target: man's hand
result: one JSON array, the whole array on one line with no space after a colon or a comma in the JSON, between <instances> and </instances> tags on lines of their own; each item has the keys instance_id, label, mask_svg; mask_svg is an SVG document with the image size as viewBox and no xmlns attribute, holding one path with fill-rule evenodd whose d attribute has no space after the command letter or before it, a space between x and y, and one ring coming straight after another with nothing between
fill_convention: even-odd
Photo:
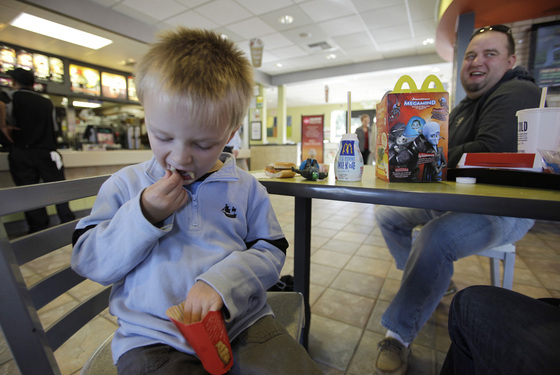
<instances>
[{"instance_id":1,"label":"man's hand","mask_svg":"<svg viewBox=\"0 0 560 375\"><path fill-rule=\"evenodd\" d=\"M210 311L217 311L221 310L223 306L223 302L219 293L209 285L202 281L197 281L188 293L184 305L184 323L188 324L200 322L206 315Z\"/></svg>"},{"instance_id":2,"label":"man's hand","mask_svg":"<svg viewBox=\"0 0 560 375\"><path fill-rule=\"evenodd\" d=\"M163 178L158 181L144 190L141 197L141 206L144 216L153 224L159 223L170 215L175 211L187 203L188 199L188 194L187 190L183 188L183 180L179 173L167 170Z\"/></svg>"}]
</instances>

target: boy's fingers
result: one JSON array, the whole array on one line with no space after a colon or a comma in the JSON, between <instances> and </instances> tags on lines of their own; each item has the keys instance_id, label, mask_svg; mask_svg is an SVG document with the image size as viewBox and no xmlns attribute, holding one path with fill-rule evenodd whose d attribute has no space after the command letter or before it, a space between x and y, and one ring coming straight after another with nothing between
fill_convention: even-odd
<instances>
[{"instance_id":1,"label":"boy's fingers","mask_svg":"<svg viewBox=\"0 0 560 375\"><path fill-rule=\"evenodd\" d=\"M201 321L201 319L202 311L199 309L195 309L189 308L187 309L189 310L185 309L184 314L184 323L186 324L190 324L195 323Z\"/></svg>"}]
</instances>

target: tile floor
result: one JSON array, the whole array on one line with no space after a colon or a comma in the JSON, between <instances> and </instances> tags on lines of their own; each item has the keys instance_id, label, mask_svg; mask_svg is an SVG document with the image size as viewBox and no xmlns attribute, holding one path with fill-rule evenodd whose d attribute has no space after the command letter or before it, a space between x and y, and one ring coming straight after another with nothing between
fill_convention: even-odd
<instances>
[{"instance_id":1,"label":"tile floor","mask_svg":"<svg viewBox=\"0 0 560 375\"><path fill-rule=\"evenodd\" d=\"M312 319L310 334L309 351L327 375L358 374L372 374L377 342L385 335L379 319L399 287L401 272L396 269L394 263L374 222L374 205L321 200L313 200L311 291ZM513 289L533 297L560 297L560 223L538 222L534 228L517 245L517 255ZM447 332L447 313L452 297L444 297L438 307L413 344L411 361L408 374L438 374L450 341ZM105 312L69 341L55 353L64 375L77 374L88 356L116 327L115 319ZM481 283L490 284L488 258L473 256L456 262L454 280L459 288ZM55 301L40 311L42 321L47 326L60 312L69 309L99 286L92 282L85 282L59 301ZM69 259L70 248L64 248L49 259L40 259L23 267L26 279L30 283L55 270ZM293 197L272 196L274 207L289 241L293 240ZM2 339L0 346L0 375L20 374L10 357L9 351ZM288 249L288 258L282 274L291 274L293 269L293 249Z\"/></svg>"}]
</instances>

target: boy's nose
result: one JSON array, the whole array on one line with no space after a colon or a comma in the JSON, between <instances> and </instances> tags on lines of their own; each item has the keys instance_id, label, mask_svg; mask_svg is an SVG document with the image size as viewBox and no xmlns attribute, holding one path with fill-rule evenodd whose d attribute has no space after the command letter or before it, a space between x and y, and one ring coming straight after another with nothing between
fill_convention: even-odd
<instances>
[{"instance_id":1,"label":"boy's nose","mask_svg":"<svg viewBox=\"0 0 560 375\"><path fill-rule=\"evenodd\" d=\"M175 150L174 155L174 161L175 161L180 165L178 166L183 166L183 167L190 164L192 160L192 156L191 152L190 147L183 146Z\"/></svg>"}]
</instances>

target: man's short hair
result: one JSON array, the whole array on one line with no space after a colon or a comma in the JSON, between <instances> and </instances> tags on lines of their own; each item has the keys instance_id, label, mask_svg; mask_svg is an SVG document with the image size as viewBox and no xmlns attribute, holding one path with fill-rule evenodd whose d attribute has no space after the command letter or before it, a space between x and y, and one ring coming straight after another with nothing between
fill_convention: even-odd
<instances>
[{"instance_id":1,"label":"man's short hair","mask_svg":"<svg viewBox=\"0 0 560 375\"><path fill-rule=\"evenodd\" d=\"M149 92L152 98L157 98L161 103L186 106L190 119L208 125L211 120L216 126L229 122L229 128L233 129L241 124L246 113L253 93L253 68L243 52L239 50L233 42L212 31L179 27L162 33L158 42L152 45L149 51L138 63L136 69L136 89L141 103Z\"/></svg>"},{"instance_id":2,"label":"man's short hair","mask_svg":"<svg viewBox=\"0 0 560 375\"><path fill-rule=\"evenodd\" d=\"M360 120L362 120L366 117L370 118L368 117L371 117L367 114L363 114L360 116Z\"/></svg>"},{"instance_id":3,"label":"man's short hair","mask_svg":"<svg viewBox=\"0 0 560 375\"><path fill-rule=\"evenodd\" d=\"M34 86L35 80L34 74L32 71L21 68L17 68L7 72L12 78L14 82L18 83L23 86L30 87Z\"/></svg>"},{"instance_id":4,"label":"man's short hair","mask_svg":"<svg viewBox=\"0 0 560 375\"><path fill-rule=\"evenodd\" d=\"M499 32L505 34L507 38L507 42L508 54L510 56L515 54L515 42L512 33L511 28L507 26L502 24L487 26L477 29L471 36L469 41L473 39L476 36L481 34L485 32L492 31Z\"/></svg>"}]
</instances>

